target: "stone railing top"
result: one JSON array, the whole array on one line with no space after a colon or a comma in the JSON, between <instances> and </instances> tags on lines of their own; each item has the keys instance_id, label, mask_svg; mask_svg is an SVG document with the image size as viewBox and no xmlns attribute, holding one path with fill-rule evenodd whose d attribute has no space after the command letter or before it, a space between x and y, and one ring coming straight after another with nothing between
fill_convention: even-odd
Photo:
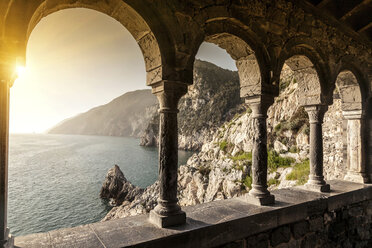
<instances>
[{"instance_id":1,"label":"stone railing top","mask_svg":"<svg viewBox=\"0 0 372 248\"><path fill-rule=\"evenodd\" d=\"M332 191L328 193L318 193L305 190L303 186L271 191L275 195L276 205L268 207L259 207L249 204L241 197L182 208L187 214L187 223L181 226L161 229L148 222L148 215L141 215L69 228L56 230L45 233L34 234L15 238L15 247L39 248L48 247L155 247L213 247L227 243L283 225L299 221L304 219L315 212L330 211L355 203L372 199L372 185L367 185L335 180L330 182Z\"/></svg>"}]
</instances>

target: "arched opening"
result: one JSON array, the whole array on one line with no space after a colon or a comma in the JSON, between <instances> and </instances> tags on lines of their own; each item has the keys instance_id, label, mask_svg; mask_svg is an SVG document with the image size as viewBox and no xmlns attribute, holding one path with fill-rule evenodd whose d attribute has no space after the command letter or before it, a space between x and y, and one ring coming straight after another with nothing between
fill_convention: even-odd
<instances>
[{"instance_id":1,"label":"arched opening","mask_svg":"<svg viewBox=\"0 0 372 248\"><path fill-rule=\"evenodd\" d=\"M319 168L315 171L316 165L321 165L320 161L323 155L321 142L310 137L313 135L321 139L321 128L323 116L326 110L322 102L322 90L318 73L312 61L306 55L294 55L284 60L283 66L281 70L279 88L280 92L276 102L280 102L269 114L270 129L269 142L270 146L283 157L287 157L293 160L292 166L285 168L279 168L276 172L279 174L273 174L268 178L279 178L279 187L285 187L304 184L308 182L309 174L314 176L315 172L320 174L315 177L319 178L319 185L324 181L322 178L323 168ZM314 149L314 139L317 144L318 149ZM312 179L310 175L310 182Z\"/></svg>"},{"instance_id":2,"label":"arched opening","mask_svg":"<svg viewBox=\"0 0 372 248\"><path fill-rule=\"evenodd\" d=\"M26 63L27 74L17 80L11 91L11 119L11 132L41 132L67 117L76 116L54 128L55 133L116 136L138 135L138 131L150 117L150 111L155 112L157 108L157 101L150 90L135 91L127 95L122 93L146 87L146 77L153 69L150 65L154 61L144 61L142 55L153 49L150 42L138 47L149 34L145 32L139 40L133 39L132 35L119 23L110 17L94 10L82 9L68 9L53 13L40 20L29 38L29 46ZM99 190L107 170L115 164L124 165L122 169L128 179L138 186L146 187L157 179L157 150L150 151L138 147L136 141L129 141L123 144L123 139L117 138L85 136L30 136L18 136L10 139L9 204L9 225L15 235L22 235L33 232L45 232L52 229L74 226L99 221L107 214L108 206L99 199ZM119 121L122 116L133 121L128 124ZM26 116L15 116L17 110L23 110ZM133 100L128 105L122 98ZM126 113L120 113L119 109L127 109ZM142 177L136 177L138 171L142 172ZM27 194L19 191L27 187ZM21 209L19 202L28 202L23 204ZM102 121L94 122L97 118Z\"/></svg>"},{"instance_id":3,"label":"arched opening","mask_svg":"<svg viewBox=\"0 0 372 248\"><path fill-rule=\"evenodd\" d=\"M162 25L155 25L151 22L147 22L137 11L128 4L120 0L108 1L99 0L93 1L83 1L57 1L53 2L43 1L36 1L28 2L26 7L24 3L16 1L10 3L7 7L6 15L4 19L5 26L4 35L9 41L13 41L15 47L9 47L9 50L13 53L9 62L9 66L13 67L16 59L24 60L26 51L27 42L32 31L42 18L60 10L71 8L85 8L95 10L108 15L116 20L124 26L131 34L138 44L141 49L145 63L147 75L147 86L164 79L163 68L166 63L165 61L171 58L168 41L165 35L155 35L154 32L162 34ZM156 22L154 17L149 14L146 18ZM23 18L18 18L21 14ZM162 53L160 47L162 47Z\"/></svg>"},{"instance_id":4,"label":"arched opening","mask_svg":"<svg viewBox=\"0 0 372 248\"><path fill-rule=\"evenodd\" d=\"M187 95L184 97L187 108L180 112L179 116L188 115L192 108L197 108L196 115L188 118L199 127L194 133L204 144L199 152L190 159L188 165L181 166L180 189L179 199L181 205L192 205L216 200L229 198L245 194L251 189L252 183L251 167L252 163L252 140L254 133L251 117L251 109L244 104L243 98L257 94L261 91L261 71L254 52L244 40L235 35L223 32L206 36L205 42L200 45L194 64L194 83L189 88L188 95L198 95L199 100L189 101ZM182 122L179 127L182 131Z\"/></svg>"},{"instance_id":5,"label":"arched opening","mask_svg":"<svg viewBox=\"0 0 372 248\"><path fill-rule=\"evenodd\" d=\"M361 92L359 83L352 71L344 70L338 74L336 81L336 87L335 91L339 98L338 102L342 111L342 116L344 119L342 122L342 130L341 135L343 136L338 138L343 142L342 149L335 150L338 152L343 154L341 163L336 163L335 167L342 171L341 175L346 180L363 183L367 182L369 180L366 169L366 163L365 150L366 146L364 130L365 128L365 112L363 108L362 92Z\"/></svg>"}]
</instances>

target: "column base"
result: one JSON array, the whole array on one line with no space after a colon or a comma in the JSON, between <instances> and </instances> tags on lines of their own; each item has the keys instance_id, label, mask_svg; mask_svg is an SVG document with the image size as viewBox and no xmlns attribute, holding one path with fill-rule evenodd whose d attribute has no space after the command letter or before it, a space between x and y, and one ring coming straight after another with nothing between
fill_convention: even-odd
<instances>
[{"instance_id":1,"label":"column base","mask_svg":"<svg viewBox=\"0 0 372 248\"><path fill-rule=\"evenodd\" d=\"M5 237L7 238L6 240L2 240L0 241L1 247L2 248L14 248L14 238L10 233L10 232L9 228L6 228L6 233Z\"/></svg>"},{"instance_id":2,"label":"column base","mask_svg":"<svg viewBox=\"0 0 372 248\"><path fill-rule=\"evenodd\" d=\"M371 182L369 177L364 173L351 172L347 172L347 173L344 178L344 180L359 183L367 183Z\"/></svg>"},{"instance_id":3,"label":"column base","mask_svg":"<svg viewBox=\"0 0 372 248\"><path fill-rule=\"evenodd\" d=\"M309 183L309 182L304 185L305 189L318 192L330 192L330 185L328 184L317 184Z\"/></svg>"},{"instance_id":4,"label":"column base","mask_svg":"<svg viewBox=\"0 0 372 248\"><path fill-rule=\"evenodd\" d=\"M153 210L150 211L149 220L150 222L161 228L165 228L167 227L181 225L186 223L186 213L182 211L180 211L177 213L167 216L161 215L157 213Z\"/></svg>"},{"instance_id":5,"label":"column base","mask_svg":"<svg viewBox=\"0 0 372 248\"><path fill-rule=\"evenodd\" d=\"M275 196L270 194L260 197L258 197L251 195L248 193L246 194L245 195L245 199L247 202L247 203L260 206L272 205L275 204Z\"/></svg>"}]
</instances>

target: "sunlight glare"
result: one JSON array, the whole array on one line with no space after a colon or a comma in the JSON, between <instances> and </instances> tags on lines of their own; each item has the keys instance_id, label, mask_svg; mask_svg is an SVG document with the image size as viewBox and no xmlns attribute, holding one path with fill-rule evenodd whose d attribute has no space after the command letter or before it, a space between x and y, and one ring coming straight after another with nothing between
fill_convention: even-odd
<instances>
[{"instance_id":1,"label":"sunlight glare","mask_svg":"<svg viewBox=\"0 0 372 248\"><path fill-rule=\"evenodd\" d=\"M25 66L17 65L16 67L16 71L18 78L20 78L26 74L26 68Z\"/></svg>"}]
</instances>

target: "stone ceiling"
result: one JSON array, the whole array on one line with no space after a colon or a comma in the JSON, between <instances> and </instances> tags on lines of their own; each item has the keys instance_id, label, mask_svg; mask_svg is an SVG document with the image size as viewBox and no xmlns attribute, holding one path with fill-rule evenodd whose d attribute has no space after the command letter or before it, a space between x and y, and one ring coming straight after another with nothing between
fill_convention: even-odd
<instances>
[{"instance_id":1,"label":"stone ceiling","mask_svg":"<svg viewBox=\"0 0 372 248\"><path fill-rule=\"evenodd\" d=\"M330 15L341 23L345 24L358 33L366 38L370 41L372 41L372 0L306 0L317 8L323 11L327 14Z\"/></svg>"}]
</instances>

